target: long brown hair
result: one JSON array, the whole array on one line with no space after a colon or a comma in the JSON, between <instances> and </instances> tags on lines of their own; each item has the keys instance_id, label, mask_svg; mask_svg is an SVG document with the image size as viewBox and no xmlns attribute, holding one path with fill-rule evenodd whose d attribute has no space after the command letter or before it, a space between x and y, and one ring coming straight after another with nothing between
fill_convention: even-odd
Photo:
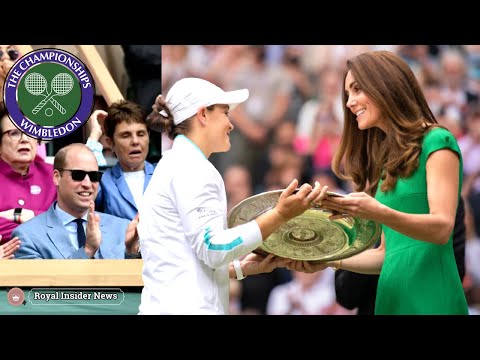
<instances>
[{"instance_id":1,"label":"long brown hair","mask_svg":"<svg viewBox=\"0 0 480 360\"><path fill-rule=\"evenodd\" d=\"M437 121L428 105L420 86L414 74L410 68L399 56L387 51L374 51L363 53L348 60L342 87L343 95L344 124L343 135L337 151L332 162L332 168L336 175L343 179L353 180L357 191L365 191L370 194L375 195L380 178L384 180L381 187L381 191L388 191L394 188L398 177L409 177L418 166L423 136ZM376 127L365 130L358 129L356 117L346 105L348 98L345 89L345 80L349 70L363 91L375 105L376 104L386 120L387 131L385 132Z\"/></svg>"}]
</instances>

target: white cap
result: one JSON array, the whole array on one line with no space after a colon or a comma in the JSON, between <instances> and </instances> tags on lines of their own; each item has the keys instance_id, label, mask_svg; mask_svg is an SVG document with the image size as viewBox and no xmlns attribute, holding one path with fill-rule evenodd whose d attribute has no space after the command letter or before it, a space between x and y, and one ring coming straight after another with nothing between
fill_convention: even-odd
<instances>
[{"instance_id":1,"label":"white cap","mask_svg":"<svg viewBox=\"0 0 480 360\"><path fill-rule=\"evenodd\" d=\"M165 100L173 116L174 124L177 125L194 115L202 107L206 107L217 104L224 104L229 105L229 109L232 110L239 104L245 101L249 97L249 93L248 89L244 89L226 92L219 87L208 81L198 78L183 78L175 83L168 92Z\"/></svg>"}]
</instances>

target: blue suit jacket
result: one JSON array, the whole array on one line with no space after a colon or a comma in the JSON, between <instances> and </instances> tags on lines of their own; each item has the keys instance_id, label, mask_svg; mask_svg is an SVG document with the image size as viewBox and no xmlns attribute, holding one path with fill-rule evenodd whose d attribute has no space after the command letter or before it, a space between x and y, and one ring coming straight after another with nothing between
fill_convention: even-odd
<instances>
[{"instance_id":1,"label":"blue suit jacket","mask_svg":"<svg viewBox=\"0 0 480 360\"><path fill-rule=\"evenodd\" d=\"M134 218L138 211L132 194L125 179L124 175L119 162L115 166L105 171L102 177L101 184L95 203L97 209L105 213L131 220ZM145 178L143 192L144 192L152 176L157 164L153 165L145 160L144 173L145 171Z\"/></svg>"},{"instance_id":2,"label":"blue suit jacket","mask_svg":"<svg viewBox=\"0 0 480 360\"><path fill-rule=\"evenodd\" d=\"M47 211L20 225L16 228L12 234L12 238L18 236L21 241L20 247L15 254L15 259L86 259L88 258L83 247L76 251L72 244L67 231L61 221L57 216L54 210L55 201ZM102 239L100 247L95 256L101 259L125 259L125 237L126 229L130 221L103 213L96 212L100 217L100 227L102 235Z\"/></svg>"}]
</instances>

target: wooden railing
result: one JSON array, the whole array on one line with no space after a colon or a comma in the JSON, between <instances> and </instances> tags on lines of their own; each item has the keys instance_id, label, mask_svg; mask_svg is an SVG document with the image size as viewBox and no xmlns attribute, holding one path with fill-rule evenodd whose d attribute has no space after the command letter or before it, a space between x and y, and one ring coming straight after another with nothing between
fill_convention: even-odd
<instances>
[{"instance_id":1,"label":"wooden railing","mask_svg":"<svg viewBox=\"0 0 480 360\"><path fill-rule=\"evenodd\" d=\"M122 286L143 286L142 273L143 260L139 259L113 260L76 260L72 259L52 260L40 260L17 259L13 260L0 260L0 286L36 287L81 286L101 287Z\"/></svg>"}]
</instances>

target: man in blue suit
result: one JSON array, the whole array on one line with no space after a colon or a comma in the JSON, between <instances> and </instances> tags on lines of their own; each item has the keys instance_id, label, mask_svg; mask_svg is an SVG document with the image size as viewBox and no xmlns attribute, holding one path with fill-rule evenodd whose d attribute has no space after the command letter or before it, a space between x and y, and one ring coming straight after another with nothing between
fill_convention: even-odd
<instances>
[{"instance_id":1,"label":"man in blue suit","mask_svg":"<svg viewBox=\"0 0 480 360\"><path fill-rule=\"evenodd\" d=\"M98 163L92 151L83 144L76 143L67 146L58 151L55 157L53 179L57 189L57 200L51 205L47 211L22 224L16 228L13 237L18 236L21 240L21 245L16 254L16 259L117 259L130 258L138 256L139 243L136 228L139 218L134 218L131 222L125 219L95 211L94 201L97 194L102 173L98 171Z\"/></svg>"}]
</instances>

